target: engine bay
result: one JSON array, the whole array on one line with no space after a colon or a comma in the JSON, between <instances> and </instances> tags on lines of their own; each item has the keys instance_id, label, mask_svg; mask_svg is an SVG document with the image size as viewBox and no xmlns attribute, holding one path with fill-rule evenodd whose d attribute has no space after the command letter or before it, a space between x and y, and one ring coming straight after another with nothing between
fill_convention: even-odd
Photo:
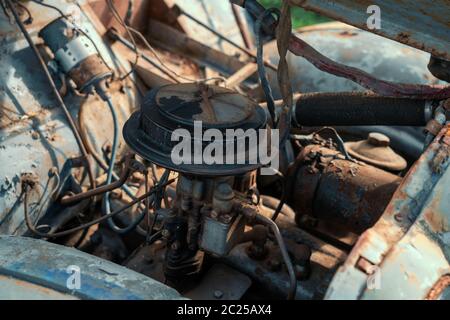
<instances>
[{"instance_id":1,"label":"engine bay","mask_svg":"<svg viewBox=\"0 0 450 320\"><path fill-rule=\"evenodd\" d=\"M204 1L39 1L4 0L0 22L0 298L91 299L163 299L226 300L299 299L449 299L450 250L449 161L450 151L448 51L428 49L432 43L420 50L346 24L334 22L291 31L290 8L300 4L284 0L281 9L265 8L255 0L218 1L199 10ZM10 283L11 278L32 283L28 290ZM366 43L376 43L374 51L365 55ZM305 1L304 7L315 7L314 1ZM37 287L49 288L44 295Z\"/></svg>"}]
</instances>

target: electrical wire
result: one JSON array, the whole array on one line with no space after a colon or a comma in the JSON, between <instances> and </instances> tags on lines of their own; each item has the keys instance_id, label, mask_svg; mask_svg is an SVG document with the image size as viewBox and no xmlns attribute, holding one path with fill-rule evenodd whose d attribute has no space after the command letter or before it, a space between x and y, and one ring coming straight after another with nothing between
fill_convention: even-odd
<instances>
[{"instance_id":1,"label":"electrical wire","mask_svg":"<svg viewBox=\"0 0 450 320\"><path fill-rule=\"evenodd\" d=\"M272 92L267 76L264 63L263 56L263 45L262 34L263 36L262 25L263 21L268 15L277 14L279 15L279 10L275 8L271 8L264 11L257 19L255 25L256 42L257 50L257 57L258 75L266 98L267 106L269 112L271 116L273 123L275 127L277 122L275 108L275 104Z\"/></svg>"},{"instance_id":2,"label":"electrical wire","mask_svg":"<svg viewBox=\"0 0 450 320\"><path fill-rule=\"evenodd\" d=\"M85 166L88 172L91 188L95 188L95 180L92 168L90 164L88 154L80 135L78 129L75 124L69 111L63 100L49 71L49 70L36 46L32 40L30 35L26 29L19 16L11 0L5 0L13 15L15 20L28 43L36 57L42 69L58 103L63 111L68 122L70 126L85 162Z\"/></svg>"},{"instance_id":3,"label":"electrical wire","mask_svg":"<svg viewBox=\"0 0 450 320\"><path fill-rule=\"evenodd\" d=\"M137 45L134 38L131 33L129 27L122 18L118 12L112 0L107 0L107 4L114 17L125 30L127 33L133 45L135 53L135 60L133 64L132 63L132 68L126 74L119 79L123 80L129 76L134 70L139 61L140 55Z\"/></svg>"},{"instance_id":4,"label":"electrical wire","mask_svg":"<svg viewBox=\"0 0 450 320\"><path fill-rule=\"evenodd\" d=\"M120 16L112 0L107 0L108 7L109 7L115 18L126 31L133 45L136 56L135 61L132 68L122 79L126 77L133 72L134 68L137 64L138 60L141 55L140 51L137 46L135 39L132 34L133 33L137 35L140 39L148 48L152 53L158 61L166 70L166 71L179 78L191 82L205 82L213 80L219 80L226 84L226 78L219 76L207 78L195 79L183 76L174 71L165 64L159 56L155 49L153 48L142 34L142 33L130 26L126 24Z\"/></svg>"},{"instance_id":5,"label":"electrical wire","mask_svg":"<svg viewBox=\"0 0 450 320\"><path fill-rule=\"evenodd\" d=\"M99 166L106 172L108 171L108 166L105 162L97 152L90 142L87 136L87 129L84 120L85 106L88 104L82 103L79 109L78 116L78 123L80 131L80 135L88 151L92 156ZM134 193L127 184L123 184L121 187L130 198L134 200L136 198ZM115 181L121 180L120 178L113 170L112 176Z\"/></svg>"},{"instance_id":6,"label":"electrical wire","mask_svg":"<svg viewBox=\"0 0 450 320\"><path fill-rule=\"evenodd\" d=\"M151 237L153 233L154 227L155 227L158 216L158 210L161 206L161 196L160 198L158 194L156 194L155 199L155 203L154 208L155 206L155 212L151 226L148 226L149 233L149 237ZM168 179L170 175L170 170L166 169L165 171L159 180L160 182L161 184L161 181L164 185ZM164 192L164 189L161 189L160 192Z\"/></svg>"},{"instance_id":7,"label":"electrical wire","mask_svg":"<svg viewBox=\"0 0 450 320\"><path fill-rule=\"evenodd\" d=\"M207 78L205 78L195 79L183 76L174 71L165 64L162 60L159 55L156 51L142 34L142 33L135 29L129 26L128 25L129 30L137 35L145 45L152 53L161 65L162 66L169 72L178 77L181 79L191 82L205 82L213 80L219 80L223 82L224 83L226 83L226 78L222 77L223 76L218 76Z\"/></svg>"},{"instance_id":8,"label":"electrical wire","mask_svg":"<svg viewBox=\"0 0 450 320\"><path fill-rule=\"evenodd\" d=\"M107 172L106 186L112 182L114 167L116 159L118 147L119 139L119 125L117 115L114 106L110 97L108 95L106 102L109 108L113 121L113 140L109 166ZM112 218L107 219L108 226L115 232L120 234L124 234L134 229L142 220L145 216L145 211L142 211L139 217L135 221L131 223L126 227L122 228L116 225ZM111 211L110 193L109 191L104 194L103 201L103 209L102 211L104 216L110 215Z\"/></svg>"},{"instance_id":9,"label":"electrical wire","mask_svg":"<svg viewBox=\"0 0 450 320\"><path fill-rule=\"evenodd\" d=\"M292 262L279 229L276 223L270 219L260 214L256 214L256 220L270 228L274 234L279 247L281 252L281 254L287 269L289 277L289 290L287 299L290 300L295 299L297 287L297 280Z\"/></svg>"},{"instance_id":10,"label":"electrical wire","mask_svg":"<svg viewBox=\"0 0 450 320\"><path fill-rule=\"evenodd\" d=\"M215 35L220 39L228 43L234 47L245 53L250 57L256 60L256 55L250 50L246 48L241 46L232 40L228 38L219 32L212 28L207 25L190 14L182 9L182 8L176 5L172 6L172 10L178 11L178 13L185 16L196 23ZM270 61L263 59L263 63L270 68L276 71L277 67L270 62Z\"/></svg>"},{"instance_id":11,"label":"electrical wire","mask_svg":"<svg viewBox=\"0 0 450 320\"><path fill-rule=\"evenodd\" d=\"M276 208L272 216L271 220L274 221L277 219L287 199L287 178L283 177L281 187L282 185L281 197L277 207Z\"/></svg>"},{"instance_id":12,"label":"electrical wire","mask_svg":"<svg viewBox=\"0 0 450 320\"><path fill-rule=\"evenodd\" d=\"M332 132L335 135L339 151L344 155L346 160L354 161L354 160L348 153L346 149L345 144L343 140L338 133L333 127L324 127L318 130L319 131L314 132L314 134L318 134L323 131L328 130Z\"/></svg>"},{"instance_id":13,"label":"electrical wire","mask_svg":"<svg viewBox=\"0 0 450 320\"><path fill-rule=\"evenodd\" d=\"M106 215L100 217L89 222L74 228L55 233L44 233L37 230L41 226L35 227L28 213L28 193L30 185L28 183L24 182L22 186L23 190L24 200L24 211L25 221L28 228L32 233L38 236L46 238L53 238L66 236L74 232L85 229L104 221L124 211L145 199L162 188L171 183L175 181L175 179L171 179L165 183L154 187L148 192L137 198L129 203L123 207L117 210Z\"/></svg>"},{"instance_id":14,"label":"electrical wire","mask_svg":"<svg viewBox=\"0 0 450 320\"><path fill-rule=\"evenodd\" d=\"M21 8L27 13L28 17L27 19L22 22L27 25L32 23L33 22L33 18L28 8L21 3L20 2L16 2L17 5Z\"/></svg>"}]
</instances>

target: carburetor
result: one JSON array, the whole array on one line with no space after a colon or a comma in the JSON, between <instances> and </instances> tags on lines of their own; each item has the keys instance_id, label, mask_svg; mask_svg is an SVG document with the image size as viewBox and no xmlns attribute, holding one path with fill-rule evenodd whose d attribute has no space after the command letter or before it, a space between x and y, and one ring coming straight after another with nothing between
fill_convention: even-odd
<instances>
[{"instance_id":1,"label":"carburetor","mask_svg":"<svg viewBox=\"0 0 450 320\"><path fill-rule=\"evenodd\" d=\"M254 201L256 190L256 172L261 165L261 161L250 161L258 146L268 142L267 136L257 135L257 141L252 141L244 134L266 128L266 113L259 105L244 96L225 88L203 84L176 84L161 87L150 92L147 96L140 111L134 113L124 126L123 133L125 140L133 150L147 160L165 168L178 172L178 179L175 199L164 222L162 233L167 245L165 256L164 272L166 279L173 283L199 273L205 253L220 257L227 255L234 245L243 239L246 218L239 208L239 203L247 203L251 206ZM184 147L180 152L180 145L184 142ZM230 136L230 129L236 134Z\"/></svg>"}]
</instances>

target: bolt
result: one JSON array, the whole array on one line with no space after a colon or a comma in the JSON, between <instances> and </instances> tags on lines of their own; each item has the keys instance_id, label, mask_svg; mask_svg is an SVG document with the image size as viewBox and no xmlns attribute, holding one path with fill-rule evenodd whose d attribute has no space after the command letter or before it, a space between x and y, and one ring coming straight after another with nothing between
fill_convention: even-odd
<instances>
[{"instance_id":1,"label":"bolt","mask_svg":"<svg viewBox=\"0 0 450 320\"><path fill-rule=\"evenodd\" d=\"M218 218L218 213L214 210L212 210L210 214L211 218L216 219Z\"/></svg>"},{"instance_id":2,"label":"bolt","mask_svg":"<svg viewBox=\"0 0 450 320\"><path fill-rule=\"evenodd\" d=\"M214 197L220 200L232 200L234 197L234 193L231 187L228 183L220 183L216 188L214 193Z\"/></svg>"},{"instance_id":3,"label":"bolt","mask_svg":"<svg viewBox=\"0 0 450 320\"><path fill-rule=\"evenodd\" d=\"M214 293L214 297L217 299L221 299L223 296L223 292L220 290L215 290Z\"/></svg>"}]
</instances>

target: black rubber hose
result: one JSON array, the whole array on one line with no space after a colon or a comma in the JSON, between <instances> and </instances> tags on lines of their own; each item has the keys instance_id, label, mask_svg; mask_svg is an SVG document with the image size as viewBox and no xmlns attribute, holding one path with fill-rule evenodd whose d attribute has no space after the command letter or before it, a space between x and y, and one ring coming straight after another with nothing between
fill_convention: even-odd
<instances>
[{"instance_id":1,"label":"black rubber hose","mask_svg":"<svg viewBox=\"0 0 450 320\"><path fill-rule=\"evenodd\" d=\"M369 93L359 92L342 92L338 93L311 93L301 94L295 104L294 124L302 126L347 126L370 125L405 126L424 126L427 122L427 112L427 102L422 100L399 98L384 97Z\"/></svg>"}]
</instances>

